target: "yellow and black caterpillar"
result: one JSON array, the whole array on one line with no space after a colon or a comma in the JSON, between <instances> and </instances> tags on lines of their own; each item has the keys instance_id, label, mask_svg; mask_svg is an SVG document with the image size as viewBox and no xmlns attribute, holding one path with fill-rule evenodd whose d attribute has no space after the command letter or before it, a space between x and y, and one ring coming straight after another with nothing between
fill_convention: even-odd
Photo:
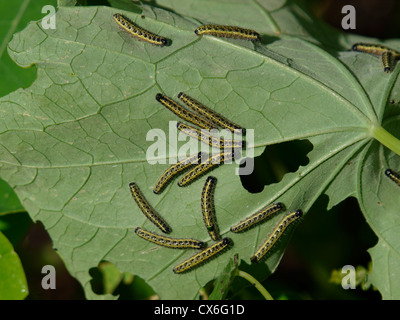
<instances>
[{"instance_id":1,"label":"yellow and black caterpillar","mask_svg":"<svg viewBox=\"0 0 400 320\"><path fill-rule=\"evenodd\" d=\"M143 41L159 46L165 46L169 44L169 40L165 38L150 32L139 27L134 24L126 18L117 12L113 17L116 22L120 27L123 30L130 34L131 36Z\"/></svg>"},{"instance_id":2,"label":"yellow and black caterpillar","mask_svg":"<svg viewBox=\"0 0 400 320\"><path fill-rule=\"evenodd\" d=\"M210 24L208 25L203 25L199 27L194 31L196 35L212 35L218 37L236 38L241 39L249 40L254 42L262 40L260 34L253 30L239 27L235 26L219 25Z\"/></svg>"},{"instance_id":3,"label":"yellow and black caterpillar","mask_svg":"<svg viewBox=\"0 0 400 320\"><path fill-rule=\"evenodd\" d=\"M391 72L393 68L394 60L399 60L400 58L400 52L397 51L388 47L381 45L372 44L364 43L357 43L352 46L352 51L362 52L371 54L376 56L380 56L383 66L385 72Z\"/></svg>"},{"instance_id":4,"label":"yellow and black caterpillar","mask_svg":"<svg viewBox=\"0 0 400 320\"><path fill-rule=\"evenodd\" d=\"M139 227L135 228L135 233L140 237L146 240L165 247L177 249L188 249L186 248L202 249L204 246L204 242L198 240L187 238L175 238L167 237L151 232Z\"/></svg>"},{"instance_id":5,"label":"yellow and black caterpillar","mask_svg":"<svg viewBox=\"0 0 400 320\"><path fill-rule=\"evenodd\" d=\"M214 257L230 246L231 242L230 238L224 238L211 246L207 248L187 259L172 269L174 273L182 273L190 270L199 265L208 261L213 257Z\"/></svg>"}]
</instances>

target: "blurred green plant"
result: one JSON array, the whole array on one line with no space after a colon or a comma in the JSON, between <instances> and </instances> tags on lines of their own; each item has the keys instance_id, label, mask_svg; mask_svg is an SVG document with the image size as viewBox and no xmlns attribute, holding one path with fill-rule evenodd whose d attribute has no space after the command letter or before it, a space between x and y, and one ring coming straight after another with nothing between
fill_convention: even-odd
<instances>
[{"instance_id":1,"label":"blurred green plant","mask_svg":"<svg viewBox=\"0 0 400 320\"><path fill-rule=\"evenodd\" d=\"M368 275L371 271L371 265L370 263L368 269L363 266L358 265L355 268L356 275L355 280L355 285L360 287L363 290L369 290L371 287L371 283L368 278ZM337 270L333 270L331 276L329 280L330 282L338 285L342 285L343 278L348 274L344 273L343 273L342 269L335 269Z\"/></svg>"},{"instance_id":2,"label":"blurred green plant","mask_svg":"<svg viewBox=\"0 0 400 320\"><path fill-rule=\"evenodd\" d=\"M15 253L11 244L4 235L0 232L0 300L15 300L24 299L28 293L28 289L24 272L20 261L17 254Z\"/></svg>"},{"instance_id":3,"label":"blurred green plant","mask_svg":"<svg viewBox=\"0 0 400 320\"><path fill-rule=\"evenodd\" d=\"M26 88L33 82L36 77L36 66L30 66L24 69L17 65L9 56L7 52L7 46L13 35L14 34L24 29L29 22L41 19L45 14L41 12L44 5L52 5L56 8L57 2L56 0L37 0L33 1L17 0L11 1L0 1L0 18L1 22L0 31L0 74L2 75L0 78L0 96L3 96L20 88Z\"/></svg>"}]
</instances>

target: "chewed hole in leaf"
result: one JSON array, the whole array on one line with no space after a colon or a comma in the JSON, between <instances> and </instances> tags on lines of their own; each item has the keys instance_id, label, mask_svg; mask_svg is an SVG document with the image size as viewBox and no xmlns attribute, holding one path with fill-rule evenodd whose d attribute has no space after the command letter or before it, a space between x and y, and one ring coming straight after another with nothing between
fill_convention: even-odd
<instances>
[{"instance_id":1,"label":"chewed hole in leaf","mask_svg":"<svg viewBox=\"0 0 400 320\"><path fill-rule=\"evenodd\" d=\"M267 146L262 154L254 159L254 171L249 175L240 175L242 186L251 193L258 193L263 191L264 186L279 182L287 172L296 172L299 167L307 165L309 162L307 155L313 148L312 143L307 140L296 140L268 146ZM241 162L240 167L246 167L246 162L250 159L245 159Z\"/></svg>"},{"instance_id":2,"label":"chewed hole in leaf","mask_svg":"<svg viewBox=\"0 0 400 320\"><path fill-rule=\"evenodd\" d=\"M101 261L98 266L90 269L89 273L93 279L90 281L93 292L100 295L109 294L116 296L121 300L127 299L132 300L152 299L156 297L154 290L141 278L126 272L122 273L119 271L113 263L106 261Z\"/></svg>"},{"instance_id":3,"label":"chewed hole in leaf","mask_svg":"<svg viewBox=\"0 0 400 320\"><path fill-rule=\"evenodd\" d=\"M285 286L293 286L297 288L307 288L311 291L320 292L320 285L326 285L313 277L315 270L308 266L316 261L327 270L340 270L341 275L343 266L350 265L356 267L360 265L366 267L371 263L371 257L366 250L377 243L377 237L367 223L364 218L356 198L350 197L327 211L329 200L328 196L322 194L307 213L307 217L297 225L292 235L278 269L268 279L270 285L284 279ZM380 299L379 291L373 290L366 291L360 290L343 290L341 282L330 289L340 299L364 299ZM280 281L278 286L283 287ZM348 275L348 272L342 274Z\"/></svg>"}]
</instances>

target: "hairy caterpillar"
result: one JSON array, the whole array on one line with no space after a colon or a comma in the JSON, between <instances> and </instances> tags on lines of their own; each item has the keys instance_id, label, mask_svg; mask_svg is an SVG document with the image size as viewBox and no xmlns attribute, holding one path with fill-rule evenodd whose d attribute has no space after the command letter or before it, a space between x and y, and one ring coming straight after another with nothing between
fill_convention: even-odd
<instances>
[{"instance_id":1,"label":"hairy caterpillar","mask_svg":"<svg viewBox=\"0 0 400 320\"><path fill-rule=\"evenodd\" d=\"M213 136L205 130L201 130L189 125L179 122L178 121L177 126L178 130L182 131L189 136L197 139L200 141L205 143L212 147L224 149L225 148L245 148L245 141L241 140L231 140Z\"/></svg>"},{"instance_id":2,"label":"hairy caterpillar","mask_svg":"<svg viewBox=\"0 0 400 320\"><path fill-rule=\"evenodd\" d=\"M215 256L220 253L225 249L228 248L232 241L228 238L225 238L196 254L181 263L172 269L174 273L182 273L188 271L201 264L208 261Z\"/></svg>"},{"instance_id":3,"label":"hairy caterpillar","mask_svg":"<svg viewBox=\"0 0 400 320\"><path fill-rule=\"evenodd\" d=\"M391 72L393 68L394 60L396 60L400 59L400 52L397 51L382 45L371 44L363 43L357 43L352 46L352 51L362 52L371 54L376 56L380 56L384 69L385 72Z\"/></svg>"},{"instance_id":4,"label":"hairy caterpillar","mask_svg":"<svg viewBox=\"0 0 400 320\"><path fill-rule=\"evenodd\" d=\"M217 178L209 176L207 179L202 190L201 199L201 209L204 223L209 234L211 238L215 241L219 240L220 236L218 230L215 217L215 213L213 199L213 194L215 189Z\"/></svg>"},{"instance_id":5,"label":"hairy caterpillar","mask_svg":"<svg viewBox=\"0 0 400 320\"><path fill-rule=\"evenodd\" d=\"M168 39L152 33L137 26L130 21L119 13L117 13L113 15L114 19L120 27L122 29L128 33L132 36L140 40L159 46L164 46L169 44Z\"/></svg>"},{"instance_id":6,"label":"hairy caterpillar","mask_svg":"<svg viewBox=\"0 0 400 320\"><path fill-rule=\"evenodd\" d=\"M187 158L172 165L166 170L164 172L158 180L153 190L154 194L159 194L172 179L190 167L201 162L202 154L200 151L199 153L191 156Z\"/></svg>"},{"instance_id":7,"label":"hairy caterpillar","mask_svg":"<svg viewBox=\"0 0 400 320\"><path fill-rule=\"evenodd\" d=\"M129 184L130 190L133 197L138 206L146 217L162 231L165 233L170 233L171 229L161 216L153 209L144 197L136 183L133 182Z\"/></svg>"},{"instance_id":8,"label":"hairy caterpillar","mask_svg":"<svg viewBox=\"0 0 400 320\"><path fill-rule=\"evenodd\" d=\"M300 209L296 211L291 213L282 219L276 226L268 237L264 242L257 250L254 254L250 259L252 263L259 262L269 251L279 239L290 224L302 217L303 213Z\"/></svg>"},{"instance_id":9,"label":"hairy caterpillar","mask_svg":"<svg viewBox=\"0 0 400 320\"><path fill-rule=\"evenodd\" d=\"M189 184L207 172L217 167L225 161L232 160L235 156L235 152L229 152L225 153L220 153L216 155L210 157L201 163L197 165L189 171L178 181L178 185L181 187L185 186Z\"/></svg>"},{"instance_id":10,"label":"hairy caterpillar","mask_svg":"<svg viewBox=\"0 0 400 320\"><path fill-rule=\"evenodd\" d=\"M384 67L384 71L387 72L387 73L392 71L393 67L394 60L394 56L392 52L390 51L387 51L383 52L381 57L383 66Z\"/></svg>"},{"instance_id":11,"label":"hairy caterpillar","mask_svg":"<svg viewBox=\"0 0 400 320\"><path fill-rule=\"evenodd\" d=\"M261 40L261 36L255 31L250 29L246 29L239 27L234 26L218 25L208 24L210 25L204 25L197 28L194 32L198 35L212 35L218 37L236 38L248 40L255 42Z\"/></svg>"},{"instance_id":12,"label":"hairy caterpillar","mask_svg":"<svg viewBox=\"0 0 400 320\"><path fill-rule=\"evenodd\" d=\"M160 93L156 94L156 100L158 101L172 112L181 118L198 126L202 128L210 130L217 127L211 122L194 112L185 108L170 98L165 96Z\"/></svg>"},{"instance_id":13,"label":"hairy caterpillar","mask_svg":"<svg viewBox=\"0 0 400 320\"><path fill-rule=\"evenodd\" d=\"M400 57L400 52L397 51L385 46L381 45L372 44L364 43L357 43L352 46L352 51L362 52L380 56L385 52L387 51L391 51L394 55L395 59L399 59Z\"/></svg>"},{"instance_id":14,"label":"hairy caterpillar","mask_svg":"<svg viewBox=\"0 0 400 320\"><path fill-rule=\"evenodd\" d=\"M137 227L134 232L140 237L144 239L157 244L161 246L178 249L188 249L186 248L202 249L204 246L204 242L197 240L186 238L172 238L159 235L141 228Z\"/></svg>"},{"instance_id":15,"label":"hairy caterpillar","mask_svg":"<svg viewBox=\"0 0 400 320\"><path fill-rule=\"evenodd\" d=\"M400 174L396 172L391 169L387 169L386 171L385 169L385 175L388 177L398 185L400 186Z\"/></svg>"},{"instance_id":16,"label":"hairy caterpillar","mask_svg":"<svg viewBox=\"0 0 400 320\"><path fill-rule=\"evenodd\" d=\"M278 203L270 205L266 207L252 215L241 221L237 224L231 227L229 231L236 233L244 231L250 228L263 221L275 213L280 212L283 208L283 204L279 202Z\"/></svg>"},{"instance_id":17,"label":"hairy caterpillar","mask_svg":"<svg viewBox=\"0 0 400 320\"><path fill-rule=\"evenodd\" d=\"M235 133L240 134L245 134L245 129L234 123L196 100L182 92L180 92L177 97L191 109L211 121L216 125L222 128L227 129Z\"/></svg>"}]
</instances>

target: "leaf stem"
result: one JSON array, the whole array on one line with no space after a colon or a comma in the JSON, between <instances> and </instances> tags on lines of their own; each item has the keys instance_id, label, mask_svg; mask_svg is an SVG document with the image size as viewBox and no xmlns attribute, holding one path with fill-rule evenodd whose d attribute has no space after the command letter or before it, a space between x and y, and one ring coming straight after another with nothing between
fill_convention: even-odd
<instances>
[{"instance_id":1,"label":"leaf stem","mask_svg":"<svg viewBox=\"0 0 400 320\"><path fill-rule=\"evenodd\" d=\"M0 217L3 216L10 214L15 214L19 213L23 214L21 213L26 213L26 210L24 209L15 209L17 210L12 210L8 211L0 212Z\"/></svg>"},{"instance_id":2,"label":"leaf stem","mask_svg":"<svg viewBox=\"0 0 400 320\"><path fill-rule=\"evenodd\" d=\"M399 155L400 155L400 142L397 138L392 135L382 127L380 126L374 126L371 131L373 138L374 138L389 149Z\"/></svg>"},{"instance_id":3,"label":"leaf stem","mask_svg":"<svg viewBox=\"0 0 400 320\"><path fill-rule=\"evenodd\" d=\"M237 275L247 280L255 286L258 290L264 297L267 300L274 300L273 298L265 288L253 277L249 274L243 271L239 270L238 269Z\"/></svg>"}]
</instances>

